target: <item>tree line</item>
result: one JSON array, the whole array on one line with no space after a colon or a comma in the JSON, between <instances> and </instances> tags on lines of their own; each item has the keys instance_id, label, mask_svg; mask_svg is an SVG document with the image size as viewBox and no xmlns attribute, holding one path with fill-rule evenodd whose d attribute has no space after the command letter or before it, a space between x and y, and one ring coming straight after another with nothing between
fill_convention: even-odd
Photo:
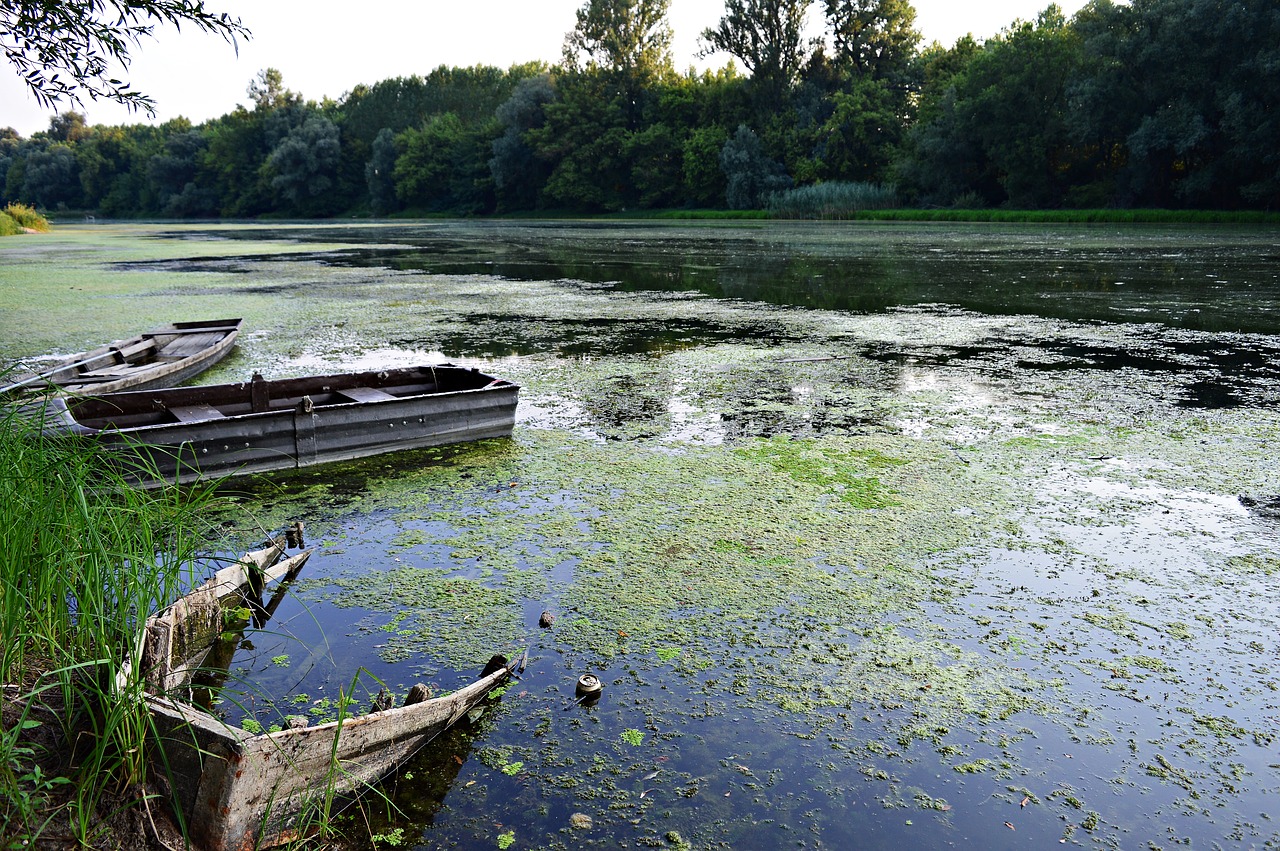
<instances>
[{"instance_id":1,"label":"tree line","mask_svg":"<svg viewBox=\"0 0 1280 851\"><path fill-rule=\"evenodd\" d=\"M65 111L29 139L0 129L0 201L120 217L321 217L351 214L479 214L555 210L593 212L683 208L759 209L787 198L879 199L877 203L973 208L1151 207L1276 210L1280 196L1280 9L1274 0L1134 0L1126 5L1094 0L1068 20L1056 5L981 42L968 35L951 46L923 45L909 0L727 0L722 20L702 33L703 51L733 57L717 71L677 73L672 63L666 0L587 0L578 11L559 63L447 69L358 87L337 100L310 101L286 88L280 72L267 68L248 86L249 104L199 126L180 119L158 126L88 126L82 114ZM822 15L823 37L806 36L805 15Z\"/></svg>"}]
</instances>

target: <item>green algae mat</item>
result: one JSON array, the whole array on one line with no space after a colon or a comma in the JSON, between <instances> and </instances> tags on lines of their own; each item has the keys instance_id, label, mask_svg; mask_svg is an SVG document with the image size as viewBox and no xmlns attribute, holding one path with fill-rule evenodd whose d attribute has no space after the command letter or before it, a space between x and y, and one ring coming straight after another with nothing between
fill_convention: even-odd
<instances>
[{"instance_id":1,"label":"green algae mat","mask_svg":"<svg viewBox=\"0 0 1280 851\"><path fill-rule=\"evenodd\" d=\"M458 688L495 652L530 651L524 678L422 754L346 818L356 847L812 847L1276 845L1280 767L1280 470L1275 459L1280 395L1280 240L1268 229L725 225L559 223L64 227L0 250L0 360L69 352L164 321L235 314L247 319L236 353L201 382L455 360L523 385L515 437L230 483L221 549L232 550L298 518L320 549L269 625L242 635L219 710L230 723L268 728L294 713L325 720L341 694ZM599 703L576 701L574 683L585 672L605 682Z\"/></svg>"}]
</instances>

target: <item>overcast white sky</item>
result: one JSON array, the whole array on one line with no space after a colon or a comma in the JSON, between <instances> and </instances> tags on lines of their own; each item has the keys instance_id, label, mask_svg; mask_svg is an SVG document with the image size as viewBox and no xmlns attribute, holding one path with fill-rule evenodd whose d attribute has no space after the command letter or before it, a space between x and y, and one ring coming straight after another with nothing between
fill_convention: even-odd
<instances>
[{"instance_id":1,"label":"overcast white sky","mask_svg":"<svg viewBox=\"0 0 1280 851\"><path fill-rule=\"evenodd\" d=\"M361 0L357 3L317 0L208 0L208 8L238 15L254 34L236 50L218 38L186 28L180 34L168 29L135 51L127 79L157 102L156 123L182 115L197 123L226 113L247 100L246 87L259 70L272 66L282 71L286 86L310 99L338 98L356 86L394 77L426 74L436 66L509 65L532 60L558 61L565 32L571 29L582 0ZM1033 19L1050 0L914 0L918 26L927 42L936 40L948 45L967 32L981 39L993 35L1016 19ZM720 67L728 62L727 54L696 59L699 32L716 24L723 11L723 0L671 0L670 19L675 35L673 50L677 67ZM25 136L47 128L52 112L39 108L9 64L0 60L0 127L12 126ZM111 103L88 101L83 108L91 124L128 124L150 121ZM1084 5L1084 0L1063 0L1059 4L1069 16ZM819 14L817 3L809 17Z\"/></svg>"}]
</instances>

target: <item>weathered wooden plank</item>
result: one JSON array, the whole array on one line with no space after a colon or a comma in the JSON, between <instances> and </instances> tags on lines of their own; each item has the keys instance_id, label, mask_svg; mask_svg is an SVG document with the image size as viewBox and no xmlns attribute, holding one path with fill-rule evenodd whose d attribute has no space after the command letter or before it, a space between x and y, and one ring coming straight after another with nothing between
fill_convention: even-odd
<instances>
[{"instance_id":1,"label":"weathered wooden plank","mask_svg":"<svg viewBox=\"0 0 1280 851\"><path fill-rule=\"evenodd\" d=\"M397 398L383 391L367 387L352 387L337 391L338 394L347 398L355 402L369 402L388 401Z\"/></svg>"},{"instance_id":2,"label":"weathered wooden plank","mask_svg":"<svg viewBox=\"0 0 1280 851\"><path fill-rule=\"evenodd\" d=\"M176 406L167 409L179 422L195 422L221 418L225 415L216 408L206 404L198 404L194 405Z\"/></svg>"},{"instance_id":3,"label":"weathered wooden plank","mask_svg":"<svg viewBox=\"0 0 1280 851\"><path fill-rule=\"evenodd\" d=\"M174 386L210 367L227 354L234 345L241 319L199 323L177 323L125 340L119 341L67 358L38 373L30 374L0 388L0 394L28 388L38 390L44 385L51 383L72 393L105 393L125 390ZM186 335L205 340L205 345L169 363L159 356L164 344ZM117 369L121 371L105 380L101 375L82 380L82 373ZM132 365L132 369L125 370L124 365Z\"/></svg>"}]
</instances>

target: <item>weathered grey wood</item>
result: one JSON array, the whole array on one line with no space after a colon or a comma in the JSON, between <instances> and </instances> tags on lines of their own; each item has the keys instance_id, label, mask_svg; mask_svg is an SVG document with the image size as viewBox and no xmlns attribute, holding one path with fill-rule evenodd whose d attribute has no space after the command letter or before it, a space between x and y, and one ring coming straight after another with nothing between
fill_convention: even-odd
<instances>
[{"instance_id":1,"label":"weathered grey wood","mask_svg":"<svg viewBox=\"0 0 1280 851\"><path fill-rule=\"evenodd\" d=\"M511 435L520 387L473 370L447 365L117 394L84 399L53 399L44 413L47 430L92 435L131 468L126 471L142 487L206 477L241 475L356 458L394 451ZM213 407L220 415L175 424L169 411ZM352 401L351 391L369 401ZM269 399L267 410L257 410Z\"/></svg>"},{"instance_id":2,"label":"weathered grey wood","mask_svg":"<svg viewBox=\"0 0 1280 851\"><path fill-rule=\"evenodd\" d=\"M352 401L359 402L387 401L396 398L382 391L367 387L353 387L337 391L340 395L346 397Z\"/></svg>"},{"instance_id":3,"label":"weathered grey wood","mask_svg":"<svg viewBox=\"0 0 1280 851\"><path fill-rule=\"evenodd\" d=\"M200 851L240 851L271 847L289 840L294 819L307 800L321 795L330 783L338 794L359 790L383 777L475 707L491 691L507 679L519 663L513 663L447 696L313 727L293 728L255 736L225 725L191 707L156 697L149 700L173 774L199 778L195 784L178 782L173 791L184 809L190 840Z\"/></svg>"},{"instance_id":4,"label":"weathered grey wood","mask_svg":"<svg viewBox=\"0 0 1280 851\"><path fill-rule=\"evenodd\" d=\"M149 756L154 771L169 779L174 806L181 811L191 845L198 851L244 851L275 846L296 838L293 827L306 801L324 793L329 784L339 794L355 791L378 780L475 707L486 695L524 665L528 654L511 663L496 657L480 679L447 696L431 699L425 686L416 686L407 705L311 727L292 724L280 732L255 735L226 725L197 708L171 699L167 694L184 682L191 666L179 659L199 649L188 645L200 636L214 637L221 626L222 602L228 597L297 574L311 550L273 564L282 552L282 542L276 541L219 570L203 584L148 619L137 657L151 687L146 698L158 739ZM129 676L128 662L120 675Z\"/></svg>"},{"instance_id":5,"label":"weathered grey wood","mask_svg":"<svg viewBox=\"0 0 1280 851\"><path fill-rule=\"evenodd\" d=\"M68 393L105 393L173 386L209 368L228 354L235 342L241 322L239 318L201 322L178 322L129 339L115 342L62 360L37 373L20 376L16 381L0 389L0 394L28 388L38 391L51 384Z\"/></svg>"},{"instance_id":6,"label":"weathered grey wood","mask_svg":"<svg viewBox=\"0 0 1280 851\"><path fill-rule=\"evenodd\" d=\"M197 405L176 406L169 408L169 412L180 422L194 422L224 417L222 413L212 406L203 404L195 404Z\"/></svg>"}]
</instances>

